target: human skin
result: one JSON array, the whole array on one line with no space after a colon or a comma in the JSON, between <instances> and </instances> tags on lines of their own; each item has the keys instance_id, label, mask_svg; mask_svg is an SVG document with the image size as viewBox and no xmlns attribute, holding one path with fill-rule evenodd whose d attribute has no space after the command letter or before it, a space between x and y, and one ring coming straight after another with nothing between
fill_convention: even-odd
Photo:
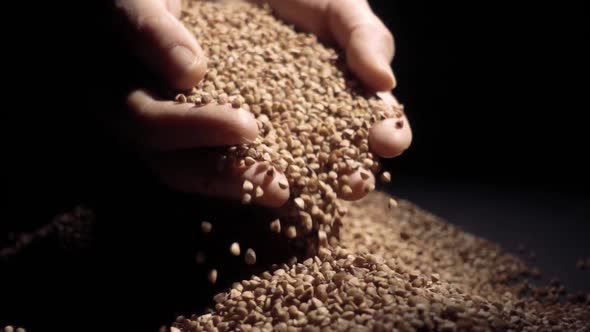
<instances>
[{"instance_id":1,"label":"human skin","mask_svg":"<svg viewBox=\"0 0 590 332\"><path fill-rule=\"evenodd\" d=\"M246 179L263 189L265 194L253 202L264 206L279 207L289 198L289 190L280 188L278 182L287 178L277 171L271 180L257 172L258 164L240 168L236 166L221 172L216 169L220 155L209 152L206 148L246 143L255 139L259 133L254 115L242 109L232 110L230 105L211 104L195 108L194 104L160 100L146 90L139 88L128 93L124 110L131 121L121 129L143 154L150 167L164 183L177 190L238 199L241 185ZM372 91L387 91L377 94L388 104L398 104L389 91L395 87L396 81L390 66L394 53L394 37L375 15L366 0L267 0L278 16L304 30L318 35L323 41L335 43L344 50L347 64L352 72ZM115 6L124 18L122 34L128 37L134 54L169 87L182 90L191 88L204 78L207 67L207 60L197 40L178 20L181 10L181 0L115 0ZM400 119L387 119L375 124L369 132L369 144L373 152L382 157L389 158L399 156L411 144L412 134L406 116ZM373 175L363 181L358 170L348 176L353 192L341 198L352 200L361 198L367 193L365 189L375 183Z\"/></svg>"}]
</instances>

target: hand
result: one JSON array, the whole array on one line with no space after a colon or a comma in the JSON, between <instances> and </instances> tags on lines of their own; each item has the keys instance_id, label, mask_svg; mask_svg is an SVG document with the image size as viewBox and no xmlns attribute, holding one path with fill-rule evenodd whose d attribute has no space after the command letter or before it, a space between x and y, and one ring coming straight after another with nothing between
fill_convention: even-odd
<instances>
[{"instance_id":1,"label":"hand","mask_svg":"<svg viewBox=\"0 0 590 332\"><path fill-rule=\"evenodd\" d=\"M289 190L280 188L279 181L285 180L285 175L276 172L274 178L265 177L263 173L256 172L258 164L247 167L227 169L220 173L218 167L220 155L207 148L246 143L255 139L259 133L254 115L242 109L233 109L228 105L210 105L196 107L192 104L158 100L146 90L138 89L128 94L125 118L131 120L125 121L122 129L135 145L146 151L145 157L149 165L165 183L178 190L238 199L241 194L241 185L246 178L256 186L261 186L265 194L254 202L264 206L279 207L288 199ZM269 2L281 16L297 25L326 39L334 38L346 51L347 61L352 71L371 88L378 91L392 89L396 82L389 66L393 51L393 39L382 23L374 16L365 0L275 0ZM178 20L180 13L180 0L116 0L115 5L124 15L124 32L137 56L170 87L178 89L189 89L204 77L206 70L206 60L203 52L197 41ZM376 124L370 131L369 143L374 152L384 157L393 157L398 155L410 145L411 133L407 119L402 130L396 129L395 120L391 119ZM353 193L345 196L346 199L356 199L365 195L364 186L374 183L373 176L367 181L362 181L359 172L349 175ZM392 95L384 96L390 103L396 103Z\"/></svg>"}]
</instances>

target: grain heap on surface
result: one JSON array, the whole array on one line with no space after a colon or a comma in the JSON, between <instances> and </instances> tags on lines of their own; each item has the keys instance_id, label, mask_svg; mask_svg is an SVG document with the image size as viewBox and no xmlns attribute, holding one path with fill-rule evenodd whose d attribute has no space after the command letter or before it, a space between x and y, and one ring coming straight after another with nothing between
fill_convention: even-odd
<instances>
[{"instance_id":1,"label":"grain heap on surface","mask_svg":"<svg viewBox=\"0 0 590 332\"><path fill-rule=\"evenodd\" d=\"M263 161L267 176L273 177L278 170L286 175L289 183L279 183L281 189L290 188L291 199L278 219L270 221L268 230L291 239L308 239L310 258L298 262L294 259L234 284L230 289L215 296L213 308L206 314L178 318L173 328L182 331L353 331L427 330L450 331L525 330L585 330L590 322L586 296L575 302L558 303L564 287L535 287L520 279L525 275L536 274L515 257L503 253L497 246L462 231L404 202L376 193L359 203L341 203L339 195L352 193L347 178L352 171L361 169L364 181L379 169L379 161L368 149L368 128L378 120L403 116L403 110L388 106L378 98L364 94L361 87L348 77L335 51L321 45L313 36L297 32L272 16L268 9L240 2L228 4L192 1L184 12L182 21L197 37L208 57L208 72L203 82L177 99L201 105L213 102L226 103L249 110L256 116L261 134L253 143L229 148L221 159L223 168L231 164L248 165ZM244 204L265 194L246 180L242 186ZM256 264L256 249L246 248L243 261L249 265ZM232 255L240 255L239 245L229 245ZM391 174L384 172L379 178L385 182L391 181Z\"/></svg>"},{"instance_id":2,"label":"grain heap on surface","mask_svg":"<svg viewBox=\"0 0 590 332\"><path fill-rule=\"evenodd\" d=\"M183 14L182 21L197 38L205 51L208 61L208 70L204 80L190 91L177 96L177 100L190 102L200 105L211 103L230 103L233 107L247 109L255 115L261 133L253 143L230 147L221 158L221 168L231 165L250 165L262 161L268 177L273 177L277 170L285 174L289 183L278 183L284 191L289 186L291 199L284 207L280 220L270 226L290 239L305 237L310 240L310 253L317 253L318 230L323 231L328 239L337 239L342 216L347 212L340 204L339 194L351 194L352 190L346 183L351 172L362 169L362 179L367 180L369 172L377 172L380 166L376 156L369 151L368 132L372 124L382 119L403 117L403 109L389 105L374 95L365 93L361 85L346 73L345 67L335 50L325 47L312 35L298 32L273 16L268 8L241 2L222 3L190 1ZM243 184L242 202L246 204L265 194L261 189L246 180ZM366 184L365 191L373 190L374 186ZM391 176L387 174L383 177L388 180Z\"/></svg>"},{"instance_id":3,"label":"grain heap on surface","mask_svg":"<svg viewBox=\"0 0 590 332\"><path fill-rule=\"evenodd\" d=\"M340 245L321 248L319 254L300 263L276 265L270 270L234 284L232 288L215 296L213 308L209 313L178 318L174 326L182 331L468 331L590 331L590 297L582 296L563 301L564 288L556 283L548 287L536 287L521 278L534 272L519 259L503 252L498 246L463 231L403 201L395 208L389 208L389 195L374 193L360 202L347 204L351 213L345 218Z\"/></svg>"}]
</instances>

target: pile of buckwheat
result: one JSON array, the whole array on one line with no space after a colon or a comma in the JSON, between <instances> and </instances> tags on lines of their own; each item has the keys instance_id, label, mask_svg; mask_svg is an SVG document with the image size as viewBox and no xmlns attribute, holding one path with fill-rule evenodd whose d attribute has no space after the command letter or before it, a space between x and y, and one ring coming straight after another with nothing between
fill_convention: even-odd
<instances>
[{"instance_id":1,"label":"pile of buckwheat","mask_svg":"<svg viewBox=\"0 0 590 332\"><path fill-rule=\"evenodd\" d=\"M373 94L369 94L346 72L345 67L335 50L324 46L312 35L298 32L273 16L268 8L242 2L221 3L198 1L190 1L184 10L182 21L197 38L208 57L208 70L204 79L188 93L176 95L176 100L201 105L214 102L248 110L255 115L260 129L259 137L252 143L230 147L220 159L220 168L233 164L249 166L258 161L263 163L267 176L273 177L277 171L284 173L288 182L278 182L281 189L290 191L290 200L283 208L281 216L269 226L276 232L280 232L290 239L305 237L310 244L310 253L317 252L317 242L337 241L342 216L346 213L337 196L351 193L352 189L347 183L350 173L360 169L360 176L365 180L380 167L376 156L369 151L368 132L372 124L385 118L402 117L403 109L389 105ZM242 202L246 204L263 195L263 190L246 180L243 185ZM374 190L374 185L366 184L365 191Z\"/></svg>"},{"instance_id":2,"label":"pile of buckwheat","mask_svg":"<svg viewBox=\"0 0 590 332\"><path fill-rule=\"evenodd\" d=\"M536 286L531 280L541 273L492 243L465 232L405 201L397 201L385 193L373 192L358 202L345 202L340 198L352 191L347 178L353 171L359 171L367 192L374 191L370 176L380 170L379 160L369 151L368 132L373 124L387 118L403 119L403 108L386 103L363 89L348 73L337 51L323 45L312 35L299 32L274 17L268 7L238 1L212 2L186 0L182 21L198 39L209 59L206 78L191 90L176 96L177 101L204 105L210 103L227 103L254 113L261 133L254 142L227 148L220 160L219 168L262 164L268 178L284 172L288 182L278 184L282 190L290 190L290 200L277 211L248 219L243 213L253 207L237 206L245 211L234 211L222 201L223 213L207 204L197 207L201 214L195 260L208 290L216 291L229 279L232 285L212 298L209 310L179 317L170 327L162 327L161 331L183 332L206 331L305 331L590 331L590 294L569 294L557 280L547 286ZM92 245L94 217L92 209L79 207L36 232L21 235L14 245L0 251L0 262L17 255L37 240L52 236L69 247L81 249ZM246 180L242 186L242 203L248 204L265 195L263 189ZM180 274L193 275L194 271L173 265L174 279ZM4 332L25 332L24 328L0 325ZM590 259L577 262L578 269L590 268ZM285 253L271 252L273 239ZM226 271L253 274L246 280ZM234 223L236 214L253 223ZM378 177L385 182L392 180L388 171ZM239 262L238 269L230 269L232 261Z\"/></svg>"},{"instance_id":3,"label":"pile of buckwheat","mask_svg":"<svg viewBox=\"0 0 590 332\"><path fill-rule=\"evenodd\" d=\"M278 264L267 271L233 284L231 288L214 296L211 312L178 318L171 331L432 331L590 331L590 295L580 294L566 296L564 287L557 282L545 287L532 286L526 277L534 276L540 272L526 266L521 260L502 251L498 246L463 231L405 201L392 205L390 196L377 192L358 202L346 203L350 212L344 219L340 244L320 249L319 255L294 264Z\"/></svg>"},{"instance_id":4,"label":"pile of buckwheat","mask_svg":"<svg viewBox=\"0 0 590 332\"><path fill-rule=\"evenodd\" d=\"M405 202L399 203L385 194L373 193L358 203L344 203L338 195L352 191L346 184L348 173L361 168L365 178L379 170L379 162L368 148L368 129L377 121L391 117L402 117L403 111L363 92L362 87L348 75L337 52L319 43L314 36L299 32L274 17L268 8L240 2L221 3L190 1L181 21L197 36L209 59L209 69L205 79L189 93L178 95L177 100L201 105L212 102L225 103L251 111L257 117L261 135L254 143L229 148L222 161L247 165L263 160L269 177L279 170L287 175L291 199L281 211L281 217L269 223L270 230L292 239L305 237L309 257L298 262L296 258L239 282L213 298L214 304L208 313L178 318L171 329L177 331L485 331L493 330L558 331L568 330L587 331L590 321L587 295L573 296L563 303L564 286L534 287L522 278L539 273L491 243L466 233ZM265 193L246 181L243 186L243 204ZM248 265L256 264L256 251L248 247L243 258ZM245 251L235 242L227 245L232 256L239 256ZM219 271L211 269L208 281L215 283ZM203 234L211 231L211 223L202 223ZM387 183L392 176L386 172L379 177ZM202 264L206 256L199 252L196 262Z\"/></svg>"}]
</instances>

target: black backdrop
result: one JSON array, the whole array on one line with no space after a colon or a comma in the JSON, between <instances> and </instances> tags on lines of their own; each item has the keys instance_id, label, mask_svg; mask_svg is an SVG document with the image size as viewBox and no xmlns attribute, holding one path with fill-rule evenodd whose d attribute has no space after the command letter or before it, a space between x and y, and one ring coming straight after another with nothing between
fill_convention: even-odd
<instances>
[{"instance_id":1,"label":"black backdrop","mask_svg":"<svg viewBox=\"0 0 590 332\"><path fill-rule=\"evenodd\" d=\"M398 49L394 64L399 86L394 92L405 105L414 130L414 144L404 156L388 163L394 174L394 182L386 189L399 196L410 199L472 232L498 242L513 252L521 241L527 248L524 254L528 260L534 250L537 258L531 262L546 271L546 277L559 276L570 289L590 291L588 272L576 272L574 266L577 259L590 257L590 201L588 193L587 66L587 31L581 28L587 19L586 9L581 3L548 2L529 4L508 1L476 2L468 5L448 2L371 0L372 6L396 35ZM31 230L54 214L82 201L92 203L95 188L125 205L131 199L139 207L147 204L119 189L131 179L117 177L125 169L117 150L107 144L88 120L87 113L106 97L98 93L84 94L87 87L112 85L119 77L102 77L96 73L111 66L105 37L93 29L97 21L109 24L90 4L95 2L41 2L30 8L4 8L7 16L1 23L4 47L1 53L4 75L1 137L3 216L0 225L0 242L8 230ZM32 283L43 285L46 272L80 273L86 265L56 264L48 258L45 269L29 275ZM135 224L145 222L132 216L115 229L132 229ZM53 297L48 297L38 304L49 316ZM3 285L10 288L38 291L21 279L21 284ZM53 287L55 298L63 297L66 291ZM149 224L154 234L158 233L158 224ZM62 285L71 289L73 285L65 278ZM2 270L1 277L15 272Z\"/></svg>"},{"instance_id":2,"label":"black backdrop","mask_svg":"<svg viewBox=\"0 0 590 332\"><path fill-rule=\"evenodd\" d=\"M581 2L525 2L503 1L466 3L458 2L372 0L373 8L385 21L396 36L397 50L394 67L399 83L395 93L406 106L415 131L415 144L395 168L412 175L440 177L457 177L468 181L536 185L548 188L584 190L587 184L589 137L586 120L588 109L587 32L583 28L588 18Z\"/></svg>"}]
</instances>

